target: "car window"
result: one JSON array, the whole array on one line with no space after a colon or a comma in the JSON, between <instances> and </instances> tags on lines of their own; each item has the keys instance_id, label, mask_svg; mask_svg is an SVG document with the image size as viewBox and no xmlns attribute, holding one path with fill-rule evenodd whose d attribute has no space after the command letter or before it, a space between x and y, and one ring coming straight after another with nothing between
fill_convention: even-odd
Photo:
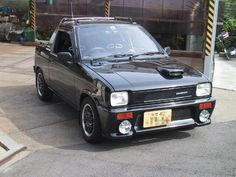
<instances>
[{"instance_id":1,"label":"car window","mask_svg":"<svg viewBox=\"0 0 236 177\"><path fill-rule=\"evenodd\" d=\"M56 37L56 32L54 32L51 37L49 41L49 44L52 45L53 44Z\"/></svg>"},{"instance_id":2,"label":"car window","mask_svg":"<svg viewBox=\"0 0 236 177\"><path fill-rule=\"evenodd\" d=\"M60 30L57 34L56 39L54 46L53 52L57 54L57 53L62 52L71 52L69 53L73 54L72 49L72 45L70 36L67 32L61 31Z\"/></svg>"},{"instance_id":3,"label":"car window","mask_svg":"<svg viewBox=\"0 0 236 177\"><path fill-rule=\"evenodd\" d=\"M56 36L56 34L58 33L54 32L51 37L47 45L47 49L48 47L50 50L55 40Z\"/></svg>"},{"instance_id":4,"label":"car window","mask_svg":"<svg viewBox=\"0 0 236 177\"><path fill-rule=\"evenodd\" d=\"M141 53L150 52L158 52L164 50L160 46L151 36L148 32L141 27L137 25L121 24L91 24L89 25L81 26L78 31L79 35L79 43L81 55L82 59L94 58L107 56L111 55L122 54L132 54L136 55Z\"/></svg>"}]
</instances>

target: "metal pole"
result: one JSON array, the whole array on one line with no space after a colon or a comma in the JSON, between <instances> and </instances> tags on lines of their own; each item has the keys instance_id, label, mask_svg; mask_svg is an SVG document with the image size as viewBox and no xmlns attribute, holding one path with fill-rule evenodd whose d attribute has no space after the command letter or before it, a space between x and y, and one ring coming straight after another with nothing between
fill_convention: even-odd
<instances>
[{"instance_id":1,"label":"metal pole","mask_svg":"<svg viewBox=\"0 0 236 177\"><path fill-rule=\"evenodd\" d=\"M104 5L104 11L105 9L104 13L105 17L110 17L110 0L105 0Z\"/></svg>"},{"instance_id":2,"label":"metal pole","mask_svg":"<svg viewBox=\"0 0 236 177\"><path fill-rule=\"evenodd\" d=\"M215 42L216 34L217 22L218 14L219 0L209 0L208 7L208 11L207 24L206 31L205 46L205 50L204 69L204 73L208 78L211 82L213 79L214 60L215 48Z\"/></svg>"},{"instance_id":3,"label":"metal pole","mask_svg":"<svg viewBox=\"0 0 236 177\"><path fill-rule=\"evenodd\" d=\"M36 32L36 0L31 0L30 3L30 24L31 28L34 32L34 40L35 42Z\"/></svg>"}]
</instances>

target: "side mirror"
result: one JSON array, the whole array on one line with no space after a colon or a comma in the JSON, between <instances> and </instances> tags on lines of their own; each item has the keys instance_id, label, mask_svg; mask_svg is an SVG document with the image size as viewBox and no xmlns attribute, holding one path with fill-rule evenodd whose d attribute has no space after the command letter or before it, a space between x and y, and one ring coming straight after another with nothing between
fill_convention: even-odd
<instances>
[{"instance_id":1,"label":"side mirror","mask_svg":"<svg viewBox=\"0 0 236 177\"><path fill-rule=\"evenodd\" d=\"M72 56L70 52L59 52L57 55L59 60L67 62L72 62Z\"/></svg>"},{"instance_id":2,"label":"side mirror","mask_svg":"<svg viewBox=\"0 0 236 177\"><path fill-rule=\"evenodd\" d=\"M164 49L167 54L170 55L171 53L171 48L169 47L165 47Z\"/></svg>"}]
</instances>

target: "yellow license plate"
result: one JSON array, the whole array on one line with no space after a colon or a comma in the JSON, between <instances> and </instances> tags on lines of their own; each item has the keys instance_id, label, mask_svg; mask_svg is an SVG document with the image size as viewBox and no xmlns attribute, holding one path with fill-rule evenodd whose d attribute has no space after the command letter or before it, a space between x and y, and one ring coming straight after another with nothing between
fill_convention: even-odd
<instances>
[{"instance_id":1,"label":"yellow license plate","mask_svg":"<svg viewBox=\"0 0 236 177\"><path fill-rule=\"evenodd\" d=\"M172 110L170 109L165 109L167 110L154 111L146 112L144 113L143 124L143 128L148 128L153 127L162 126L166 125L170 123L172 118Z\"/></svg>"}]
</instances>

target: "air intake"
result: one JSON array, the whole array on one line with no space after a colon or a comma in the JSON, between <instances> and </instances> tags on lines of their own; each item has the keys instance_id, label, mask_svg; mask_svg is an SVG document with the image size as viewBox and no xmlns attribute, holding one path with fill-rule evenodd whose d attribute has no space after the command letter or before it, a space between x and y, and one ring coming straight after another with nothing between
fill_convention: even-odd
<instances>
[{"instance_id":1,"label":"air intake","mask_svg":"<svg viewBox=\"0 0 236 177\"><path fill-rule=\"evenodd\" d=\"M184 74L184 70L182 69L177 68L171 69L173 68L158 67L157 69L160 73L161 75L165 77L176 78L182 78L183 74Z\"/></svg>"}]
</instances>

